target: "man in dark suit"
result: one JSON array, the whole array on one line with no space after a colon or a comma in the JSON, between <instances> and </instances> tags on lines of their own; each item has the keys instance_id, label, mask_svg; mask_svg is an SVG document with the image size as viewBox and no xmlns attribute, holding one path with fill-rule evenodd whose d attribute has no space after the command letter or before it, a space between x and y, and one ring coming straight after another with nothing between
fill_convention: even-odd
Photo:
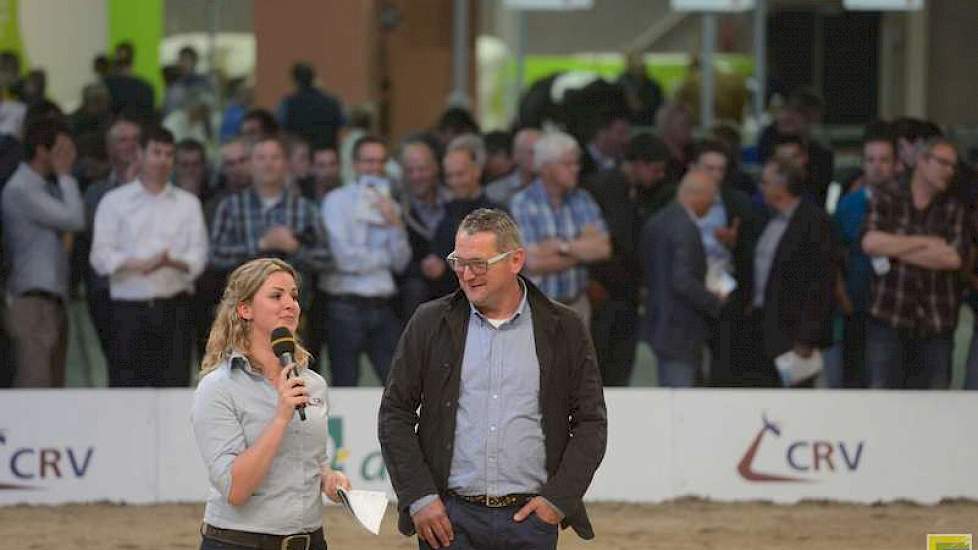
<instances>
[{"instance_id":1,"label":"man in dark suit","mask_svg":"<svg viewBox=\"0 0 978 550\"><path fill-rule=\"evenodd\" d=\"M703 363L703 350L711 332L711 325L719 316L725 293L707 288L707 258L697 223L707 214L713 204L717 191L717 181L705 171L692 170L685 175L680 185L676 200L650 220L643 229L641 250L648 290L647 310L650 342L658 361L659 385L666 387L690 387L694 385Z\"/></svg>"},{"instance_id":2,"label":"man in dark suit","mask_svg":"<svg viewBox=\"0 0 978 550\"><path fill-rule=\"evenodd\" d=\"M654 211L652 205L661 203L663 208L674 199L676 188L674 183L663 181L668 152L663 142L650 133L639 133L632 138L625 155L625 161L619 169L599 172L580 184L590 193L599 206L607 224L612 243L612 255L608 260L591 265L589 269L590 284L587 291L593 310L591 329L604 386L628 386L631 378L639 330L639 312L641 277L638 242L644 224Z\"/></svg>"},{"instance_id":3,"label":"man in dark suit","mask_svg":"<svg viewBox=\"0 0 978 550\"><path fill-rule=\"evenodd\" d=\"M749 320L744 326L746 333L735 339L745 360L739 369L745 386L777 387L781 385L773 360L778 356L792 350L802 357L810 357L816 348L828 346L831 342L832 291L834 280L832 261L833 238L830 221L821 208L802 198L805 192L805 174L797 165L773 158L765 165L762 176L761 189L765 202L773 212L755 247ZM811 379L802 383L810 386L815 381Z\"/></svg>"}]
</instances>

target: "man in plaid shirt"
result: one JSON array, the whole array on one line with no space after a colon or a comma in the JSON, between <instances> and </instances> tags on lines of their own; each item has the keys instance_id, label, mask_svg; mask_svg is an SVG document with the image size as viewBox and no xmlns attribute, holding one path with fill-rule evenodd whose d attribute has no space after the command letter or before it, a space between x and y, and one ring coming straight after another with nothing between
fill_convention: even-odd
<instances>
[{"instance_id":1,"label":"man in plaid shirt","mask_svg":"<svg viewBox=\"0 0 978 550\"><path fill-rule=\"evenodd\" d=\"M218 205L211 231L211 266L229 271L251 259L273 256L287 261L300 271L307 273L318 273L330 268L331 258L327 236L317 207L294 190L286 188L287 166L284 145L276 138L265 138L254 144L251 156L254 183L252 187L227 197Z\"/></svg>"},{"instance_id":2,"label":"man in plaid shirt","mask_svg":"<svg viewBox=\"0 0 978 550\"><path fill-rule=\"evenodd\" d=\"M210 268L222 272L219 276L221 280L233 269L249 260L260 257L277 257L290 263L312 283L303 286L301 299L303 308L310 310L316 306L312 302L317 275L333 267L333 261L324 224L317 205L301 195L300 190L287 185L288 166L285 143L274 137L265 137L256 142L252 148L249 160L253 185L222 199L216 209L211 227ZM303 330L303 340L312 347L310 351L318 358L320 354L321 340L311 324L306 323Z\"/></svg>"},{"instance_id":3,"label":"man in plaid shirt","mask_svg":"<svg viewBox=\"0 0 978 550\"><path fill-rule=\"evenodd\" d=\"M862 244L864 251L872 257L875 271L867 330L866 364L872 388L909 389L947 389L949 382L953 337L962 290L957 273L967 252L964 231L965 212L963 205L946 191L954 175L958 155L953 144L943 138L933 138L919 153L914 169L905 180L888 182L874 189Z\"/></svg>"},{"instance_id":4,"label":"man in plaid shirt","mask_svg":"<svg viewBox=\"0 0 978 550\"><path fill-rule=\"evenodd\" d=\"M576 141L566 133L554 132L543 136L534 146L534 167L540 177L526 189L514 196L511 203L512 214L520 228L527 251L526 272L530 278L548 297L568 305L580 315L586 326L590 327L591 307L586 291L589 283L586 265L610 258L611 246L608 231L599 207L587 191L577 187L580 168L580 150Z\"/></svg>"}]
</instances>

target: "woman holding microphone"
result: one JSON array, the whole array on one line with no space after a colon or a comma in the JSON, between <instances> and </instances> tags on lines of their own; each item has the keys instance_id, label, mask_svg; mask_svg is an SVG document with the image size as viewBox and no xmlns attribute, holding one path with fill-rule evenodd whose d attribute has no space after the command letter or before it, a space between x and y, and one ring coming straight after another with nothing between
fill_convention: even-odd
<instances>
[{"instance_id":1,"label":"woman holding microphone","mask_svg":"<svg viewBox=\"0 0 978 550\"><path fill-rule=\"evenodd\" d=\"M193 433L208 472L210 487L204 515L201 550L231 549L322 550L326 548L322 526L324 510L321 493L338 502L337 488L351 488L345 474L330 470L327 454L327 388L324 378L307 367L311 355L300 346L295 346L295 364L284 368L273 351L272 332L285 326L293 335L299 324L298 275L290 265L276 258L255 259L235 269L229 277L211 329L192 410ZM302 408L306 418L301 420L297 408Z\"/></svg>"}]
</instances>

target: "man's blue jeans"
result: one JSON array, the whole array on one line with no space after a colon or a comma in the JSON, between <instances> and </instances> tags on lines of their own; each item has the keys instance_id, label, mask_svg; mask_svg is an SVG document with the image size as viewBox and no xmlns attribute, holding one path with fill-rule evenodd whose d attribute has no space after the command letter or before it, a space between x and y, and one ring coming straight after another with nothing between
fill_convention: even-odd
<instances>
[{"instance_id":1,"label":"man's blue jeans","mask_svg":"<svg viewBox=\"0 0 978 550\"><path fill-rule=\"evenodd\" d=\"M868 320L866 331L866 367L870 377L870 387L876 389L947 389L949 385L953 342L953 331L932 335L917 335L908 330L895 328L873 317Z\"/></svg>"},{"instance_id":2,"label":"man's blue jeans","mask_svg":"<svg viewBox=\"0 0 978 550\"><path fill-rule=\"evenodd\" d=\"M354 386L358 384L360 354L366 353L376 374L382 383L386 381L394 351L400 336L401 325L389 300L329 296L325 308L326 343L332 377L331 385L335 387Z\"/></svg>"}]
</instances>

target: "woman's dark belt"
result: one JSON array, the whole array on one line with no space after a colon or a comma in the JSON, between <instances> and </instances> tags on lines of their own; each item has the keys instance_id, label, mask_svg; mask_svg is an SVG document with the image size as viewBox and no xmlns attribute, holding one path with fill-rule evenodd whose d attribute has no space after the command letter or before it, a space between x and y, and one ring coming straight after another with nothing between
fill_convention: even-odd
<instances>
[{"instance_id":1,"label":"woman's dark belt","mask_svg":"<svg viewBox=\"0 0 978 550\"><path fill-rule=\"evenodd\" d=\"M319 539L323 537L322 528L309 533L301 533L290 535L274 535L218 528L204 523L200 533L205 537L229 544L238 545L259 550L309 550L313 538Z\"/></svg>"}]
</instances>

